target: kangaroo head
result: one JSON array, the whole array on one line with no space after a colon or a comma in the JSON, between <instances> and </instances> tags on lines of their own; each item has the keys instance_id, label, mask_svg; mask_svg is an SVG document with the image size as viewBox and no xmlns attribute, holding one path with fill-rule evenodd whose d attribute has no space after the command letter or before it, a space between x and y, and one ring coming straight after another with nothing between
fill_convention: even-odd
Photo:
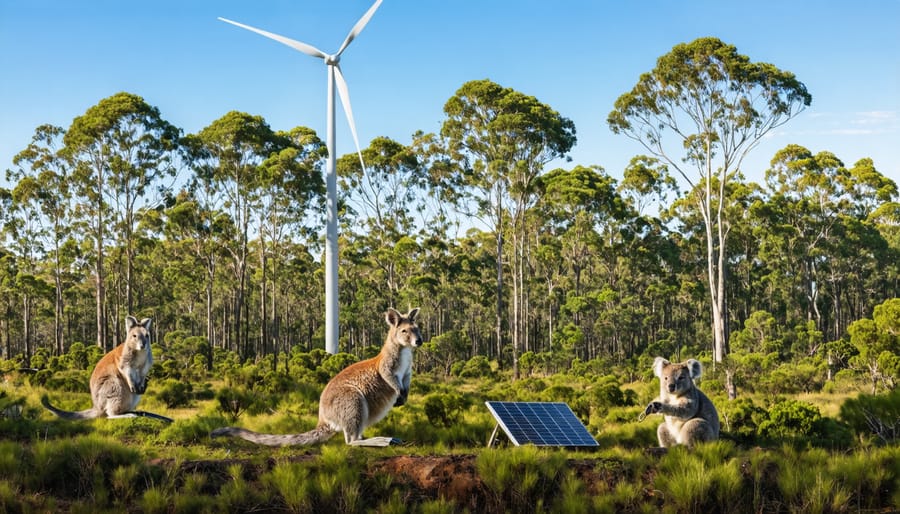
<instances>
[{"instance_id":1,"label":"kangaroo head","mask_svg":"<svg viewBox=\"0 0 900 514\"><path fill-rule=\"evenodd\" d=\"M150 334L151 318L145 318L139 322L134 316L126 316L126 338L125 343L136 350L142 350L149 346L150 342Z\"/></svg>"},{"instance_id":2,"label":"kangaroo head","mask_svg":"<svg viewBox=\"0 0 900 514\"><path fill-rule=\"evenodd\" d=\"M417 307L411 310L405 315L390 307L385 314L385 318L390 328L387 340L392 341L402 346L409 347L417 347L421 345L423 341L419 328L414 322L419 310Z\"/></svg>"},{"instance_id":3,"label":"kangaroo head","mask_svg":"<svg viewBox=\"0 0 900 514\"><path fill-rule=\"evenodd\" d=\"M655 357L653 368L654 373L660 380L660 387L661 395L672 394L676 396L680 396L694 388L694 379L699 378L702 374L702 366L700 362L694 359L690 359L681 364L673 364L661 357Z\"/></svg>"}]
</instances>

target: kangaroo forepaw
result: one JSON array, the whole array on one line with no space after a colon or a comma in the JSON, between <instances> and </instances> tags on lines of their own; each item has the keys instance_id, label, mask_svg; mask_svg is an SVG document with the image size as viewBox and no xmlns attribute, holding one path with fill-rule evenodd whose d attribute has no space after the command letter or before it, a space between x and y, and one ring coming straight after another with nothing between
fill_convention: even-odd
<instances>
[{"instance_id":1,"label":"kangaroo forepaw","mask_svg":"<svg viewBox=\"0 0 900 514\"><path fill-rule=\"evenodd\" d=\"M145 379L140 383L134 385L131 390L133 394L143 394L146 392L149 380L150 379Z\"/></svg>"}]
</instances>

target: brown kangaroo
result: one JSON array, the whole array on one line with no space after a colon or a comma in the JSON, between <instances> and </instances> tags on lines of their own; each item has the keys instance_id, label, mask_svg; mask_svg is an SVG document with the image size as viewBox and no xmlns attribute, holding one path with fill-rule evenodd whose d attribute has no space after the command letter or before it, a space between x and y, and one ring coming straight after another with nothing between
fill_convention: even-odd
<instances>
[{"instance_id":1,"label":"brown kangaroo","mask_svg":"<svg viewBox=\"0 0 900 514\"><path fill-rule=\"evenodd\" d=\"M150 342L150 334L151 318L145 318L139 322L134 316L127 316L125 320L126 324L126 340L104 356L96 365L90 379L90 388L93 405L90 409L72 412L58 409L51 405L46 394L41 399L42 405L61 418L72 420L91 419L105 416L109 418L119 418L145 416L172 423L172 419L152 413L134 410L147 388L148 375L153 363Z\"/></svg>"},{"instance_id":2,"label":"brown kangaroo","mask_svg":"<svg viewBox=\"0 0 900 514\"><path fill-rule=\"evenodd\" d=\"M211 433L212 437L225 436L237 436L252 442L269 446L308 445L323 442L339 432L343 432L346 444L362 446L386 446L396 440L389 437L375 437L362 440L363 430L384 418L393 406L402 406L408 399L411 376L412 348L420 346L422 342L420 331L415 322L419 309L415 308L404 315L394 309L389 309L385 314L386 321L390 327L385 343L377 356L348 366L329 381L320 396L318 424L315 429L302 434L280 435L261 434L237 427L218 428Z\"/></svg>"}]
</instances>

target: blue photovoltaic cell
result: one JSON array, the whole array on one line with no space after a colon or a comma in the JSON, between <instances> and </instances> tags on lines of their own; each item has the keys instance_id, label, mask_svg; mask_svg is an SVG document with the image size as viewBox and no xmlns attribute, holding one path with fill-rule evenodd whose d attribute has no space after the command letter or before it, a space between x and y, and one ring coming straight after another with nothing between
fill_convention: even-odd
<instances>
[{"instance_id":1,"label":"blue photovoltaic cell","mask_svg":"<svg viewBox=\"0 0 900 514\"><path fill-rule=\"evenodd\" d=\"M488 401L486 405L510 440L517 446L530 443L539 446L558 446L575 447L598 446L597 442L565 402L496 402Z\"/></svg>"}]
</instances>

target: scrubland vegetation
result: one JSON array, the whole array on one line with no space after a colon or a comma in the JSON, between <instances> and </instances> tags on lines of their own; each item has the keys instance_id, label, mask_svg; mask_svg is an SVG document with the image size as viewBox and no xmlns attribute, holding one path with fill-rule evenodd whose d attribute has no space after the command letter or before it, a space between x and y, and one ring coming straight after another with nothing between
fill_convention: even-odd
<instances>
[{"instance_id":1,"label":"scrubland vegetation","mask_svg":"<svg viewBox=\"0 0 900 514\"><path fill-rule=\"evenodd\" d=\"M900 393L892 391L870 396L863 378L845 375L812 393L781 393L772 385L749 391L736 400L728 401L717 382L720 371L709 370L701 385L718 405L723 427L722 440L689 450L681 447L664 452L655 449L657 417L637 421L644 404L655 396L659 385L645 366L612 366L599 360L578 364L568 373L545 374L538 371L514 381L493 363L478 359L463 363L449 376L434 372L414 374L410 403L395 410L365 435L391 435L405 442L388 448L347 448L339 435L321 446L306 448L266 448L235 439L210 440L211 429L232 423L263 432L291 433L309 430L316 424L318 394L335 369L355 360L354 356L320 351L293 353L285 365L273 370L269 362L240 365L230 352L216 351L213 369L160 356L150 387L139 408L174 417L172 425L145 418L72 422L59 420L41 408L37 399L46 392L63 408L76 409L88 406L87 383L91 367L68 355L48 361L47 373L18 371L6 360L0 419L0 510L11 512L641 512L883 512L900 508ZM513 447L503 437L492 449L485 446L495 422L482 403L487 400L566 401L601 444L597 450L578 451L559 448Z\"/></svg>"}]
</instances>

